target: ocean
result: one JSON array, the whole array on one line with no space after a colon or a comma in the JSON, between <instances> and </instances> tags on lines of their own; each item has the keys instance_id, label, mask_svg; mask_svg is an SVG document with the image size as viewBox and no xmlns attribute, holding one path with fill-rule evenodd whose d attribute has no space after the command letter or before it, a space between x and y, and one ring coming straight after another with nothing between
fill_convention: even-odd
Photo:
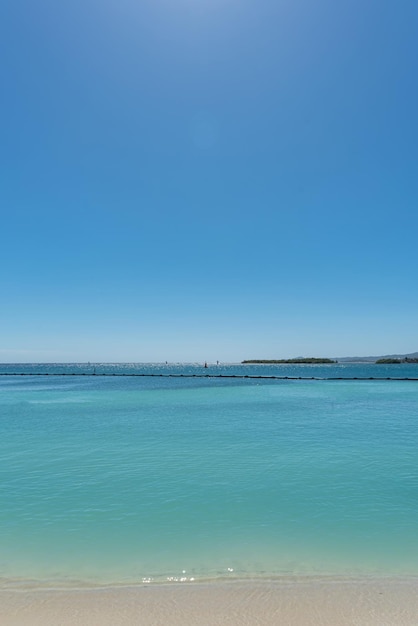
<instances>
[{"instance_id":1,"label":"ocean","mask_svg":"<svg viewBox=\"0 0 418 626\"><path fill-rule=\"evenodd\" d=\"M3 584L106 585L234 579L271 579L284 576L385 576L418 574L418 381L401 379L418 378L418 365L337 364L333 365L266 365L138 364L5 364L0 366L0 578ZM236 378L232 376L274 376L279 378Z\"/></svg>"}]
</instances>

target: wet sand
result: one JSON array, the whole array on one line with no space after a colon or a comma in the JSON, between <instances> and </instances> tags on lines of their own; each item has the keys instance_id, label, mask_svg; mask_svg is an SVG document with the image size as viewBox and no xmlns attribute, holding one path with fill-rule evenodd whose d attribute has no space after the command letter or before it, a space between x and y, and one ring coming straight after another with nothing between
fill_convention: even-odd
<instances>
[{"instance_id":1,"label":"wet sand","mask_svg":"<svg viewBox=\"0 0 418 626\"><path fill-rule=\"evenodd\" d=\"M0 593L0 623L4 626L117 626L121 625L160 626L329 626L418 626L418 578L340 580L311 578L294 580L214 583L194 583L87 589L57 589L1 588Z\"/></svg>"}]
</instances>

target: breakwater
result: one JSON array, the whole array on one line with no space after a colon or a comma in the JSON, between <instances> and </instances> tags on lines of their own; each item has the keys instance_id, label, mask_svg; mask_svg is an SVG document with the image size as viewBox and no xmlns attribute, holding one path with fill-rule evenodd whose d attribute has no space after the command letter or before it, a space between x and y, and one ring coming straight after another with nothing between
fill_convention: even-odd
<instances>
[{"instance_id":1,"label":"breakwater","mask_svg":"<svg viewBox=\"0 0 418 626\"><path fill-rule=\"evenodd\" d=\"M64 377L75 376L98 377L143 377L166 378L207 378L230 379L251 379L274 380L295 380L342 381L418 381L418 377L352 377L332 376L328 377L312 376L290 376L268 375L250 374L246 375L242 374L199 374L177 373L155 373L121 372L101 372L97 373L93 372L66 372L62 373L46 372L0 372L0 376L23 376L27 377L42 376Z\"/></svg>"}]
</instances>

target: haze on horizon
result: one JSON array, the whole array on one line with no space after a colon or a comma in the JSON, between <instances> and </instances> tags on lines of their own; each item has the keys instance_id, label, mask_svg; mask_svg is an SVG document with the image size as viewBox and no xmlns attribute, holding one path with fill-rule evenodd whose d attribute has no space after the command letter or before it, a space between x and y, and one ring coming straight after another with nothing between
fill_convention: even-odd
<instances>
[{"instance_id":1,"label":"haze on horizon","mask_svg":"<svg viewBox=\"0 0 418 626\"><path fill-rule=\"evenodd\" d=\"M0 146L0 281L0 362L240 361L247 358L403 354L416 351L418 190L416 147L418 143L416 62L418 5L409 0L396 7L387 0L297 2L265 0L168 1L90 0L56 3L49 0L6 2L0 8L3 131Z\"/></svg>"}]
</instances>

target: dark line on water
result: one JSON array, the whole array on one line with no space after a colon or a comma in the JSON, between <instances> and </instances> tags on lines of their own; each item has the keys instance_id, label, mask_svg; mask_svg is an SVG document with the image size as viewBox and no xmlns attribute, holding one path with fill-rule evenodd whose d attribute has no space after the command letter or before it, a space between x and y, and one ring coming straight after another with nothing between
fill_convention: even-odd
<instances>
[{"instance_id":1,"label":"dark line on water","mask_svg":"<svg viewBox=\"0 0 418 626\"><path fill-rule=\"evenodd\" d=\"M62 373L40 372L0 372L0 376L22 376L31 377L38 376L51 376L60 377L77 376L100 377L152 377L175 378L213 378L217 379L222 378L276 380L301 380L305 381L309 380L318 381L418 381L418 377L405 377L401 378L391 377L315 377L263 375L225 374L168 374L146 373L80 373L72 372Z\"/></svg>"}]
</instances>

